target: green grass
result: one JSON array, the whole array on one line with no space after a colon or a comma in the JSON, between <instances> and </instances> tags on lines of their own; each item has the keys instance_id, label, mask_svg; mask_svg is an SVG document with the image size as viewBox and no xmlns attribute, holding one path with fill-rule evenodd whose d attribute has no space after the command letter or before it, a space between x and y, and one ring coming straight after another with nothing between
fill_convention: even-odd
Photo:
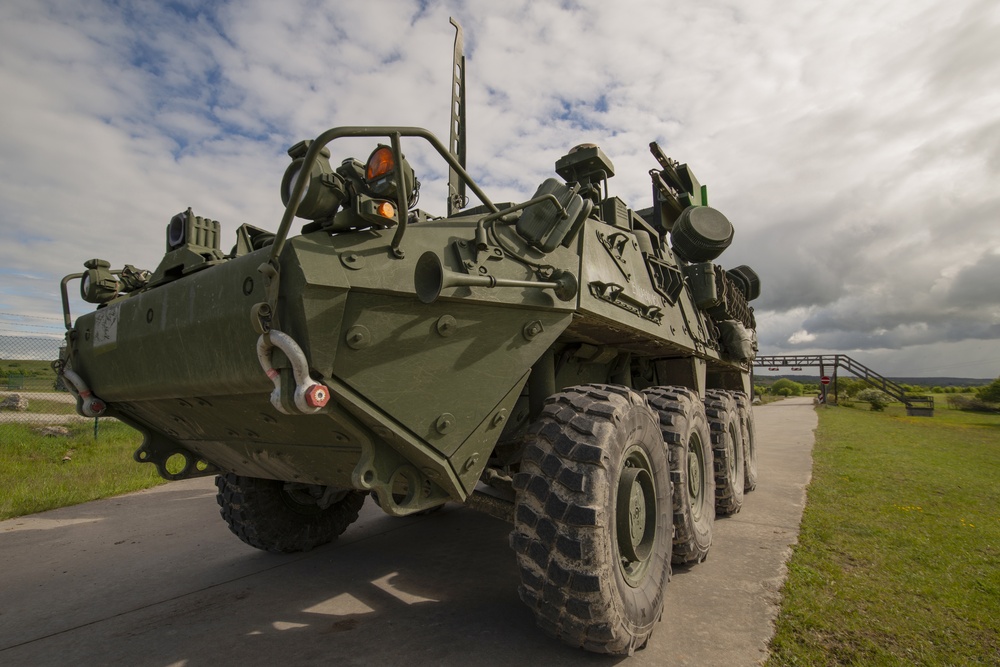
<instances>
[{"instance_id":1,"label":"green grass","mask_svg":"<svg viewBox=\"0 0 1000 667\"><path fill-rule=\"evenodd\" d=\"M62 401L30 398L27 413L33 413L63 415L76 415L76 402L69 403ZM0 421L3 421L3 413L0 413Z\"/></svg>"},{"instance_id":2,"label":"green grass","mask_svg":"<svg viewBox=\"0 0 1000 667\"><path fill-rule=\"evenodd\" d=\"M51 367L51 361L29 360L12 360L0 359L0 391L53 391L56 380L56 373Z\"/></svg>"},{"instance_id":3,"label":"green grass","mask_svg":"<svg viewBox=\"0 0 1000 667\"><path fill-rule=\"evenodd\" d=\"M140 465L133 460L132 453L141 443L141 435L132 428L113 420L101 420L96 441L92 421L70 425L70 437L41 436L33 425L0 423L0 520L111 496L154 486L163 482L152 465Z\"/></svg>"},{"instance_id":4,"label":"green grass","mask_svg":"<svg viewBox=\"0 0 1000 667\"><path fill-rule=\"evenodd\" d=\"M769 665L997 665L1000 658L1000 416L937 408L934 417L907 417L902 406L895 405L878 414L860 407L820 409L812 477L798 545L791 560Z\"/></svg>"}]
</instances>

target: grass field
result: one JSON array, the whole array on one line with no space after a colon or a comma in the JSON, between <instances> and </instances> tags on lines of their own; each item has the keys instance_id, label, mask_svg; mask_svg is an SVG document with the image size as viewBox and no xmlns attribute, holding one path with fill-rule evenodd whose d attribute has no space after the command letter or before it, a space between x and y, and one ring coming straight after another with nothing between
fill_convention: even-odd
<instances>
[{"instance_id":1,"label":"grass field","mask_svg":"<svg viewBox=\"0 0 1000 667\"><path fill-rule=\"evenodd\" d=\"M151 487L163 482L152 465L140 465L133 460L132 453L141 443L141 435L133 429L113 420L101 420L96 440L92 421L68 426L72 434L68 437L41 436L33 426L0 422L0 520Z\"/></svg>"},{"instance_id":2,"label":"grass field","mask_svg":"<svg viewBox=\"0 0 1000 667\"><path fill-rule=\"evenodd\" d=\"M933 418L906 417L902 407L892 406L882 414L858 408L821 408L812 477L799 542L791 561L769 665L1000 665L1000 416L948 410L941 402Z\"/></svg>"},{"instance_id":3,"label":"grass field","mask_svg":"<svg viewBox=\"0 0 1000 667\"><path fill-rule=\"evenodd\" d=\"M0 359L0 391L53 391L56 380L56 373L51 367L51 361L27 360L14 360Z\"/></svg>"},{"instance_id":4,"label":"grass field","mask_svg":"<svg viewBox=\"0 0 1000 667\"><path fill-rule=\"evenodd\" d=\"M76 415L76 402L74 397L67 392L52 392L50 388L44 393L34 393L28 394L28 409L25 411L29 414ZM13 411L5 410L0 412L0 424L16 421ZM0 390L0 402L14 394L24 393Z\"/></svg>"}]
</instances>

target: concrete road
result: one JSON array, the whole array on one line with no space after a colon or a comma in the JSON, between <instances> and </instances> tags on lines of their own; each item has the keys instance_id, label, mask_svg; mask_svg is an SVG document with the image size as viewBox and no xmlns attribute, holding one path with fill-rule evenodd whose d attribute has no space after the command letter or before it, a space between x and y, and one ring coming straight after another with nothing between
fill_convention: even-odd
<instances>
[{"instance_id":1,"label":"concrete road","mask_svg":"<svg viewBox=\"0 0 1000 667\"><path fill-rule=\"evenodd\" d=\"M792 399L756 408L760 472L759 488L747 496L742 513L717 521L713 549L704 564L676 570L668 588L666 613L646 649L629 658L608 658L565 647L536 630L530 613L517 598L517 572L507 543L508 525L454 505L430 516L401 519L386 517L369 501L360 519L334 544L295 556L269 555L246 546L230 533L219 515L211 479L176 482L148 491L0 522L0 664L5 665L284 665L375 665L408 663L433 665L596 664L733 666L758 664L765 656L790 547L795 542L810 473L815 414L809 400Z\"/></svg>"}]
</instances>

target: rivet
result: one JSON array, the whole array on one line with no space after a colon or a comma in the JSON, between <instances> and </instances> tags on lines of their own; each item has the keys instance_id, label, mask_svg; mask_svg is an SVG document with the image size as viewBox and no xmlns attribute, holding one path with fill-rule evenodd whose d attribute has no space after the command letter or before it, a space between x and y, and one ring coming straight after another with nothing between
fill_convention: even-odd
<instances>
[{"instance_id":1,"label":"rivet","mask_svg":"<svg viewBox=\"0 0 1000 667\"><path fill-rule=\"evenodd\" d=\"M435 427L438 432L442 434L445 434L451 430L455 422L455 418L453 414L447 412L440 415L435 422Z\"/></svg>"},{"instance_id":2,"label":"rivet","mask_svg":"<svg viewBox=\"0 0 1000 667\"><path fill-rule=\"evenodd\" d=\"M371 341L371 335L368 329L362 325L353 325L348 331L346 335L346 343L350 348L358 350L367 347Z\"/></svg>"},{"instance_id":3,"label":"rivet","mask_svg":"<svg viewBox=\"0 0 1000 667\"><path fill-rule=\"evenodd\" d=\"M465 462L463 466L463 471L466 472L470 471L477 463L479 459L479 453L475 453L468 458Z\"/></svg>"},{"instance_id":4,"label":"rivet","mask_svg":"<svg viewBox=\"0 0 1000 667\"><path fill-rule=\"evenodd\" d=\"M443 337L448 337L455 333L457 325L457 321L453 316L447 315L443 315L436 322L436 332Z\"/></svg>"},{"instance_id":5,"label":"rivet","mask_svg":"<svg viewBox=\"0 0 1000 667\"><path fill-rule=\"evenodd\" d=\"M530 322L525 325L522 331L523 336L528 340L531 340L544 331L544 327L540 321L536 320Z\"/></svg>"},{"instance_id":6,"label":"rivet","mask_svg":"<svg viewBox=\"0 0 1000 667\"><path fill-rule=\"evenodd\" d=\"M260 413L260 419L266 423L272 424L277 423L276 419L270 415L265 413Z\"/></svg>"},{"instance_id":7,"label":"rivet","mask_svg":"<svg viewBox=\"0 0 1000 667\"><path fill-rule=\"evenodd\" d=\"M492 426L496 427L502 424L506 420L507 416L507 409L502 409L493 416L492 422Z\"/></svg>"},{"instance_id":8,"label":"rivet","mask_svg":"<svg viewBox=\"0 0 1000 667\"><path fill-rule=\"evenodd\" d=\"M341 262L346 267L350 269L357 270L362 269L365 265L365 257L353 252L349 252L340 255Z\"/></svg>"}]
</instances>

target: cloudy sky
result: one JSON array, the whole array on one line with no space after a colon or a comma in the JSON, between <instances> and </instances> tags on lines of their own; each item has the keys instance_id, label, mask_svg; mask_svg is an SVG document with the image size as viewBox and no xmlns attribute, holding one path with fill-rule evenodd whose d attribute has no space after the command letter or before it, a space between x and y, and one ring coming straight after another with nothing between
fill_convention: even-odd
<instances>
[{"instance_id":1,"label":"cloudy sky","mask_svg":"<svg viewBox=\"0 0 1000 667\"><path fill-rule=\"evenodd\" d=\"M336 125L415 124L447 137L453 15L464 25L468 61L469 169L494 201L526 199L571 145L598 142L616 165L611 191L639 209L650 205L648 142L657 140L669 156L688 163L737 230L733 247L719 259L725 267L748 263L762 276L763 294L755 303L762 353L843 352L887 375L995 377L1000 373L1000 4L993 0L801 0L714 0L414 1L252 0L224 2L130 0L4 0L0 13L0 335L59 332L58 281L92 256L154 269L164 249L164 228L172 215L187 208L222 222L226 248L240 223L276 230L282 213L278 189L290 145ZM445 171L417 152L412 157L423 184L421 208L442 214ZM367 143L333 158L368 156Z\"/></svg>"}]
</instances>

